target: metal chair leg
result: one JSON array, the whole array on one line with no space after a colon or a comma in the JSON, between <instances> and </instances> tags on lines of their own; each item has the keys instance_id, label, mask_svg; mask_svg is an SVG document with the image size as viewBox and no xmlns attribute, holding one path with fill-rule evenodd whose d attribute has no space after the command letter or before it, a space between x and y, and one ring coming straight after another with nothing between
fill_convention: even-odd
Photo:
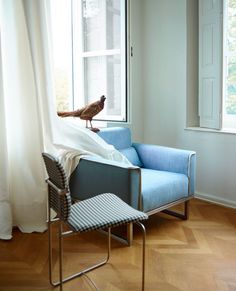
<instances>
[{"instance_id":1,"label":"metal chair leg","mask_svg":"<svg viewBox=\"0 0 236 291\"><path fill-rule=\"evenodd\" d=\"M111 237L117 241L121 242L121 243L126 245L131 246L133 242L133 223L128 223L126 226L126 230L127 232L125 237L119 235L114 233L111 233ZM98 230L99 232L103 234L108 235L107 231L103 230Z\"/></svg>"},{"instance_id":2,"label":"metal chair leg","mask_svg":"<svg viewBox=\"0 0 236 291\"><path fill-rule=\"evenodd\" d=\"M189 200L187 202L186 200L184 206L185 220L189 219Z\"/></svg>"},{"instance_id":3,"label":"metal chair leg","mask_svg":"<svg viewBox=\"0 0 236 291\"><path fill-rule=\"evenodd\" d=\"M185 212L181 213L171 210L167 209L161 211L164 213L178 218L185 220L187 220L189 215L189 200L188 200L184 202L184 211Z\"/></svg>"},{"instance_id":4,"label":"metal chair leg","mask_svg":"<svg viewBox=\"0 0 236 291\"><path fill-rule=\"evenodd\" d=\"M60 286L60 291L64 290L63 289L63 283L64 283L77 277L81 276L86 273L99 267L105 265L108 261L110 257L111 249L111 232L110 228L108 228L108 232L107 251L107 255L105 259L100 262L89 267L79 272L69 276L65 278L63 278L63 267L62 269L63 261L63 237L68 236L67 233L63 233L62 230L62 223L60 220L58 228L59 232L58 234L59 236L59 281L55 282L52 279L52 242L51 227L52 221L50 221L49 224L49 230L48 228L49 234L49 272L50 282L52 286L57 287L55 286Z\"/></svg>"},{"instance_id":5,"label":"metal chair leg","mask_svg":"<svg viewBox=\"0 0 236 291\"><path fill-rule=\"evenodd\" d=\"M133 242L133 223L129 223L128 225L127 223L127 240L128 246L131 246Z\"/></svg>"},{"instance_id":6,"label":"metal chair leg","mask_svg":"<svg viewBox=\"0 0 236 291\"><path fill-rule=\"evenodd\" d=\"M63 237L64 237L62 229L62 223L63 222L59 221L58 229L59 243L59 281L55 282L52 279L52 241L51 224L55 221L51 221L49 217L48 226L49 250L49 276L51 285L55 287L60 285L60 291L64 290L63 289L63 283L64 283L75 278L87 273L88 272L106 264L108 261L110 257L111 247L111 230L109 227L107 234L108 234L107 249L107 255L106 259L92 266L72 275L67 277L63 279L63 267L62 269L63 261ZM146 238L146 232L145 228L143 224L139 222L135 222L142 230L143 241L142 252L142 291L146 290L145 289L145 260Z\"/></svg>"},{"instance_id":7,"label":"metal chair leg","mask_svg":"<svg viewBox=\"0 0 236 291\"><path fill-rule=\"evenodd\" d=\"M49 244L48 242L49 250L49 279L51 284L53 285L52 278L52 245L51 230L51 223L52 222L48 221L48 240Z\"/></svg>"},{"instance_id":8,"label":"metal chair leg","mask_svg":"<svg viewBox=\"0 0 236 291\"><path fill-rule=\"evenodd\" d=\"M62 222L60 219L58 226L59 245L59 279L60 291L62 291L63 287L62 284L63 286L63 272L62 268L63 260L63 237L62 235L63 231L62 226Z\"/></svg>"},{"instance_id":9,"label":"metal chair leg","mask_svg":"<svg viewBox=\"0 0 236 291\"><path fill-rule=\"evenodd\" d=\"M53 285L52 274L52 242L51 225L52 223L51 218L51 208L49 206L50 204L49 197L48 195L48 222L47 220L48 224L48 243L49 259L49 278L51 285Z\"/></svg>"},{"instance_id":10,"label":"metal chair leg","mask_svg":"<svg viewBox=\"0 0 236 291\"><path fill-rule=\"evenodd\" d=\"M143 241L142 256L142 291L146 290L145 289L145 257L146 241L146 230L143 224L139 222L136 222L136 224L140 226L142 230L143 237Z\"/></svg>"}]
</instances>

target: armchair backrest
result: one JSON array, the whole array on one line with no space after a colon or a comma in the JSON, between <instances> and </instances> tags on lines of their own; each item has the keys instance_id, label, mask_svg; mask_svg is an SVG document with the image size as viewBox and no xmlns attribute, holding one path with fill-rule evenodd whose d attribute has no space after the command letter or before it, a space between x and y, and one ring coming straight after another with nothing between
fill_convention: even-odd
<instances>
[{"instance_id":1,"label":"armchair backrest","mask_svg":"<svg viewBox=\"0 0 236 291\"><path fill-rule=\"evenodd\" d=\"M129 128L119 127L108 127L110 128L105 128L98 132L98 135L103 139L109 144L113 145L117 150L122 150L131 147L132 144L131 139L131 133Z\"/></svg>"},{"instance_id":2,"label":"armchair backrest","mask_svg":"<svg viewBox=\"0 0 236 291\"><path fill-rule=\"evenodd\" d=\"M138 155L135 149L132 145L131 132L129 128L119 127L110 127L108 128L102 129L102 130L98 132L98 135L107 142L107 143L112 145L124 155L133 165L137 166L142 167L142 164Z\"/></svg>"}]
</instances>

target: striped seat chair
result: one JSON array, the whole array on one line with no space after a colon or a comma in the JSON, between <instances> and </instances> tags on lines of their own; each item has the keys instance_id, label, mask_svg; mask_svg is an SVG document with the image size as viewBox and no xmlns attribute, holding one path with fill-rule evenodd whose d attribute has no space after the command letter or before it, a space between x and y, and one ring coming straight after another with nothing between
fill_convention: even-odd
<instances>
[{"instance_id":1,"label":"striped seat chair","mask_svg":"<svg viewBox=\"0 0 236 291\"><path fill-rule=\"evenodd\" d=\"M146 234L144 225L140 221L149 218L145 213L136 210L131 207L114 194L108 193L101 194L85 200L72 204L67 178L64 170L61 164L52 156L46 153L42 154L48 175L46 181L48 185L48 223L49 245L49 271L50 283L54 286L60 286L61 291L63 287L63 283L86 273L107 263L110 255L110 250L111 228L122 224L135 223L141 227L143 234L142 265L142 290L144 290L145 266L145 240ZM63 251L62 242L63 238L71 235L75 233L80 233L100 229L108 229L108 247L106 259L90 267L63 279L62 268L62 263ZM51 226L56 220L58 223L59 252L59 281L54 282L52 278L52 249ZM57 214L56 219L51 219L51 212L52 208ZM69 230L63 232L63 224L66 224Z\"/></svg>"}]
</instances>

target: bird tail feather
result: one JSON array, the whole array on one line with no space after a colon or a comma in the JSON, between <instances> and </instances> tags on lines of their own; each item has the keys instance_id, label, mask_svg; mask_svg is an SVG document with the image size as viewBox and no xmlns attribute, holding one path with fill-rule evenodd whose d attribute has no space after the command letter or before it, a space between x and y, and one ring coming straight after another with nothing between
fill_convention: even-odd
<instances>
[{"instance_id":1,"label":"bird tail feather","mask_svg":"<svg viewBox=\"0 0 236 291\"><path fill-rule=\"evenodd\" d=\"M79 117L81 114L83 110L81 109L82 110L70 111L66 112L58 111L57 114L58 116L63 117Z\"/></svg>"}]
</instances>

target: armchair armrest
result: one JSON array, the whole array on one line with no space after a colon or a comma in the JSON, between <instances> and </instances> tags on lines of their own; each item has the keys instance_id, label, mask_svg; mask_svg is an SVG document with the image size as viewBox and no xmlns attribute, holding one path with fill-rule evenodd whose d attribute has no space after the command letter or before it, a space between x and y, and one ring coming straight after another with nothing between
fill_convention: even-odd
<instances>
[{"instance_id":1,"label":"armchair armrest","mask_svg":"<svg viewBox=\"0 0 236 291\"><path fill-rule=\"evenodd\" d=\"M69 184L72 198L76 199L83 200L102 193L113 193L120 197L121 199L135 208L138 209L140 201L139 194L141 190L141 175L140 168L135 166L104 159L99 157L88 156L81 159L76 169L72 174L70 178Z\"/></svg>"},{"instance_id":2,"label":"armchair armrest","mask_svg":"<svg viewBox=\"0 0 236 291\"><path fill-rule=\"evenodd\" d=\"M103 158L95 156L87 156L85 157L84 157L80 160L84 160L89 161L106 165L122 168L127 169L138 169L139 167L134 165L130 163L128 164L112 160L110 160Z\"/></svg>"},{"instance_id":3,"label":"armchair armrest","mask_svg":"<svg viewBox=\"0 0 236 291\"><path fill-rule=\"evenodd\" d=\"M190 193L193 194L195 190L195 173L196 153L193 151L184 150L161 146L145 144L138 143L134 143L133 146L136 150L142 163L144 168L154 169L156 170L172 172L184 174L189 178L190 182Z\"/></svg>"}]
</instances>

